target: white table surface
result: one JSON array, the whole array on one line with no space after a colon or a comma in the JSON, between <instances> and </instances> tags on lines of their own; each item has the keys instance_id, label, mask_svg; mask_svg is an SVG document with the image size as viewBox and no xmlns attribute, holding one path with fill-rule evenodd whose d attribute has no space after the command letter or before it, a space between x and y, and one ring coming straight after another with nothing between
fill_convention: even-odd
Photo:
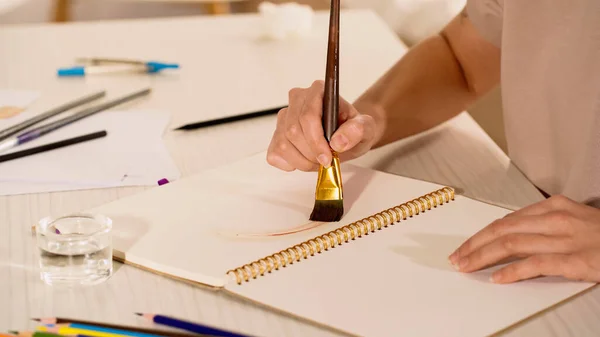
<instances>
[{"instance_id":1,"label":"white table surface","mask_svg":"<svg viewBox=\"0 0 600 337\"><path fill-rule=\"evenodd\" d=\"M324 75L328 13L317 13L312 35L306 39L274 42L259 39L259 17L252 15L165 19L0 27L0 88L41 90L44 96L31 108L40 111L86 92L105 87L112 97L148 84L153 88L152 96L125 106L131 109L159 109L172 113L171 127L194 121L287 104L287 91L294 86L307 86ZM35 248L30 226L43 216L83 210L146 189L135 187L0 197L0 330L30 328L30 317L61 316L126 324L148 325L134 316L132 312L159 312L261 336L335 336L339 334L213 291L182 283L117 263L115 273L106 283L90 288L65 290L46 286L39 280L35 267ZM469 116L465 113L425 133L374 151L354 162L384 171L458 187L468 196L510 208L518 208L542 199L541 195ZM407 49L379 18L369 11L347 11L342 14L340 92L352 101L400 58ZM276 117L271 116L187 133L166 131L164 139L184 177L267 149ZM502 333L507 336L590 336L600 329L600 291L594 289ZM60 79L55 76L55 69L69 65L80 56L100 56L150 59L181 63L180 71L155 76L129 75Z\"/></svg>"}]
</instances>

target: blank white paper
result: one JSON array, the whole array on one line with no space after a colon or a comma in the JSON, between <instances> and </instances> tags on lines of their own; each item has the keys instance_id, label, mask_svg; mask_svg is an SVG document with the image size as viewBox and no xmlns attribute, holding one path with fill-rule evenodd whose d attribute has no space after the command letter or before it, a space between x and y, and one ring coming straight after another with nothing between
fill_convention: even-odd
<instances>
[{"instance_id":1,"label":"blank white paper","mask_svg":"<svg viewBox=\"0 0 600 337\"><path fill-rule=\"evenodd\" d=\"M11 150L5 153L18 151L106 129L108 134L106 137L6 162L0 163L0 195L8 195L122 186L154 185L162 178L173 180L179 178L179 172L162 140L162 135L169 121L169 115L163 112L147 110L141 111L104 111L75 123Z\"/></svg>"}]
</instances>

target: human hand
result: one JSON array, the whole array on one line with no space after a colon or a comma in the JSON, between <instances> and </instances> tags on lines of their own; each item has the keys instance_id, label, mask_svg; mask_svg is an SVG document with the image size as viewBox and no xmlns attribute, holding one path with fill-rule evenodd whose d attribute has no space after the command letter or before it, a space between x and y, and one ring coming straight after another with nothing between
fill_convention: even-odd
<instances>
[{"instance_id":1,"label":"human hand","mask_svg":"<svg viewBox=\"0 0 600 337\"><path fill-rule=\"evenodd\" d=\"M372 147L376 140L376 127L374 118L369 115L359 113L353 105L341 98L339 104L339 127L333 135L330 143L325 139L322 121L324 86L323 81L316 81L308 88L295 88L289 91L289 106L279 111L277 118L277 125L267 152L267 160L269 164L285 171L293 171L297 169L303 171L314 171L321 165L328 167L332 160L332 149L338 153L341 161L353 159L365 153Z\"/></svg>"},{"instance_id":2,"label":"human hand","mask_svg":"<svg viewBox=\"0 0 600 337\"><path fill-rule=\"evenodd\" d=\"M563 196L555 196L541 202L534 204L512 213L490 224L463 243L449 258L451 263L460 271L469 273L511 259L520 259L492 273L492 281L498 283L510 283L540 276L562 276L568 279L595 282L600 282L600 209L575 202Z\"/></svg>"}]
</instances>

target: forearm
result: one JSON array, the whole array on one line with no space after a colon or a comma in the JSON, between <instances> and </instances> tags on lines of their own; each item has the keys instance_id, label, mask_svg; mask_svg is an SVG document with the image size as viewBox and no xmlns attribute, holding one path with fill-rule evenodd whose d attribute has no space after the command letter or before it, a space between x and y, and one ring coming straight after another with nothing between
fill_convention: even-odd
<instances>
[{"instance_id":1,"label":"forearm","mask_svg":"<svg viewBox=\"0 0 600 337\"><path fill-rule=\"evenodd\" d=\"M480 97L496 85L499 80L499 50L483 41L463 13L452 21L441 34L429 38L414 47L371 87L353 103L360 113L371 114L377 122L377 141L373 147L378 147L426 130L443 122L465 110Z\"/></svg>"}]
</instances>

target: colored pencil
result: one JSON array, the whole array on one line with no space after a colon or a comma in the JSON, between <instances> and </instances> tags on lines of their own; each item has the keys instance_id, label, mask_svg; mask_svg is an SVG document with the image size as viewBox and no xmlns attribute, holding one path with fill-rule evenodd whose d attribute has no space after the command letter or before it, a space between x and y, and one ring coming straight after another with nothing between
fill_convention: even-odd
<instances>
[{"instance_id":1,"label":"colored pencil","mask_svg":"<svg viewBox=\"0 0 600 337\"><path fill-rule=\"evenodd\" d=\"M48 111L38 115L18 124L0 131L0 141L8 138L38 123L55 116L61 113L102 97L105 96L105 91L101 91L88 95L82 97L54 108Z\"/></svg>"},{"instance_id":2,"label":"colored pencil","mask_svg":"<svg viewBox=\"0 0 600 337\"><path fill-rule=\"evenodd\" d=\"M148 328L141 328L137 327L112 324L101 322L97 322L57 317L53 317L49 318L35 318L32 320L51 325L57 324L72 323L100 326L108 328L125 330L130 331L152 334L167 335L173 337L192 337L197 335L186 333L170 331L161 330Z\"/></svg>"},{"instance_id":3,"label":"colored pencil","mask_svg":"<svg viewBox=\"0 0 600 337\"><path fill-rule=\"evenodd\" d=\"M81 143L100 138L105 137L107 134L106 130L83 135L40 146L4 155L0 155L0 163L3 162L12 160L45 152Z\"/></svg>"},{"instance_id":4,"label":"colored pencil","mask_svg":"<svg viewBox=\"0 0 600 337\"><path fill-rule=\"evenodd\" d=\"M72 115L50 123L46 124L23 133L17 136L7 139L0 143L0 152L1 152L14 147L38 138L46 134L71 124L77 121L85 118L102 111L124 103L139 97L150 93L150 89L143 89L130 94L83 110Z\"/></svg>"},{"instance_id":5,"label":"colored pencil","mask_svg":"<svg viewBox=\"0 0 600 337\"><path fill-rule=\"evenodd\" d=\"M278 113L282 109L287 106L278 107L264 110L227 117L221 118L200 122L188 124L179 127L174 130L192 130L212 126L244 120L254 118L270 115Z\"/></svg>"},{"instance_id":6,"label":"colored pencil","mask_svg":"<svg viewBox=\"0 0 600 337\"><path fill-rule=\"evenodd\" d=\"M38 327L37 330L44 331L61 335L76 335L80 334L92 337L121 337L125 336L132 337L155 337L164 336L164 335L145 333L121 329L109 328L85 324L73 323L67 323L63 324L47 325Z\"/></svg>"},{"instance_id":7,"label":"colored pencil","mask_svg":"<svg viewBox=\"0 0 600 337\"><path fill-rule=\"evenodd\" d=\"M55 334L47 332L35 331L12 331L10 332L14 334L10 337L20 336L18 337L64 337L61 335ZM4 336L5 335L0 335L0 336Z\"/></svg>"},{"instance_id":8,"label":"colored pencil","mask_svg":"<svg viewBox=\"0 0 600 337\"><path fill-rule=\"evenodd\" d=\"M161 315L148 314L140 313L136 313L136 315L141 316L153 322L158 324L180 329L191 332L199 334L203 334L212 336L227 337L249 337L248 335L244 335L215 328L195 323Z\"/></svg>"}]
</instances>

